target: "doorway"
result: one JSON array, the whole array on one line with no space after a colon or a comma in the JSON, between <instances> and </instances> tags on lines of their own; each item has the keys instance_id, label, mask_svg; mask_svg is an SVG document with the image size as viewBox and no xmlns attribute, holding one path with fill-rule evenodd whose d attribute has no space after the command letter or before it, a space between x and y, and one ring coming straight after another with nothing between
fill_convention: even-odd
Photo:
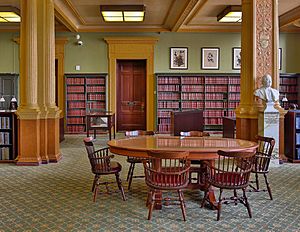
<instances>
[{"instance_id":1,"label":"doorway","mask_svg":"<svg viewBox=\"0 0 300 232\"><path fill-rule=\"evenodd\" d=\"M117 60L117 125L117 131L136 130L146 130L146 60Z\"/></svg>"}]
</instances>

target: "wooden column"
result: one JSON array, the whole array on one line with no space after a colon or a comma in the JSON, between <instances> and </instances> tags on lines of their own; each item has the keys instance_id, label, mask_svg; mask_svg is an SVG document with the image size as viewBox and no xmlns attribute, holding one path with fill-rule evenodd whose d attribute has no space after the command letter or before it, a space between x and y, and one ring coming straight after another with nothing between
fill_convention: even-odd
<instances>
[{"instance_id":1,"label":"wooden column","mask_svg":"<svg viewBox=\"0 0 300 232\"><path fill-rule=\"evenodd\" d=\"M42 151L46 151L47 157L48 159L44 161L57 162L61 158L59 148L59 119L60 111L56 105L55 98L55 90L56 86L55 79L55 36L54 13L54 5L53 0L45 0L43 1L39 1L38 6L38 23L38 38L40 45L38 51L41 58L39 64L40 71L39 82L41 84L39 87L40 108L42 109L45 105L46 112L45 117L41 119L41 123L46 126L41 127L42 131L45 136L44 138L45 140L43 144L45 146Z\"/></svg>"},{"instance_id":2,"label":"wooden column","mask_svg":"<svg viewBox=\"0 0 300 232\"><path fill-rule=\"evenodd\" d=\"M21 1L21 15L20 44L20 105L17 112L19 119L19 151L17 165L38 165L41 163L40 150L40 111L37 99L38 85L37 76L38 78L37 65L37 0L29 0L27 1Z\"/></svg>"},{"instance_id":3,"label":"wooden column","mask_svg":"<svg viewBox=\"0 0 300 232\"><path fill-rule=\"evenodd\" d=\"M237 126L237 138L253 140L258 131L258 112L263 109L262 102L255 98L253 94L254 90L261 87L261 79L265 74L269 74L272 76L273 88L279 89L278 51L279 36L278 17L278 0L242 0L242 9L243 13L241 45L242 49L241 85L241 94L240 105L236 110ZM280 107L279 103L275 103L281 115L280 124L280 141L284 141L283 134L283 124L284 111ZM281 154L283 153L283 143L276 141L281 145L279 149Z\"/></svg>"}]
</instances>

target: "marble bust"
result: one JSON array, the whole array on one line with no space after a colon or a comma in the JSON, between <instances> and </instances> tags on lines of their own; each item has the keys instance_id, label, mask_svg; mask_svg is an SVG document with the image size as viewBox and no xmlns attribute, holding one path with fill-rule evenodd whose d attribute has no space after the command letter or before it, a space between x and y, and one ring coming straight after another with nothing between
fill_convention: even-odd
<instances>
[{"instance_id":1,"label":"marble bust","mask_svg":"<svg viewBox=\"0 0 300 232\"><path fill-rule=\"evenodd\" d=\"M279 100L279 91L271 87L272 83L272 79L270 75L268 74L267 74L262 77L262 87L256 90L255 89L254 95L266 102L274 102Z\"/></svg>"}]
</instances>

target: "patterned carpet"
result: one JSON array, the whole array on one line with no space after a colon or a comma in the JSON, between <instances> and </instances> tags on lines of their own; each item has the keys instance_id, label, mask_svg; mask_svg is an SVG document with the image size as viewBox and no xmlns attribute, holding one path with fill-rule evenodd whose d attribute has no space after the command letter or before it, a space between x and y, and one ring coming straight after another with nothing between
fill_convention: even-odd
<instances>
[{"instance_id":1,"label":"patterned carpet","mask_svg":"<svg viewBox=\"0 0 300 232\"><path fill-rule=\"evenodd\" d=\"M67 135L65 141L61 143L61 151L64 158L58 163L29 167L16 166L12 164L0 164L0 231L225 231L300 231L300 164L284 164L278 167L273 167L269 175L274 201L269 200L267 193L248 193L249 200L254 218L249 219L246 208L242 205L223 205L220 221L216 221L216 211L198 207L204 194L199 191L185 190L185 195L187 215L187 222L183 222L179 206L165 206L162 211L154 211L152 221L147 220L148 209L144 206L147 193L147 188L143 179L134 179L131 190L127 191L126 175L128 168L125 157L115 156L115 159L122 163L123 169L121 176L126 190L127 202L122 201L120 193L113 193L112 195L100 194L93 204L91 189L93 177L82 140L83 136ZM102 135L97 140L97 146L103 146L107 143L106 136ZM137 171L142 174L142 168L140 164Z\"/></svg>"}]
</instances>

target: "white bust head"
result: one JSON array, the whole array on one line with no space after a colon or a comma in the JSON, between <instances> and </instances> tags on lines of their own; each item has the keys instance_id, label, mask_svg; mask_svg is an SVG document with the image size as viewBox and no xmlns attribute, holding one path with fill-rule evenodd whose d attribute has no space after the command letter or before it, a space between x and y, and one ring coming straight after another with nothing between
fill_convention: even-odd
<instances>
[{"instance_id":1,"label":"white bust head","mask_svg":"<svg viewBox=\"0 0 300 232\"><path fill-rule=\"evenodd\" d=\"M272 79L270 75L268 74L267 74L263 76L262 79L262 83L263 87L268 88L266 87L271 87L272 83Z\"/></svg>"}]
</instances>

